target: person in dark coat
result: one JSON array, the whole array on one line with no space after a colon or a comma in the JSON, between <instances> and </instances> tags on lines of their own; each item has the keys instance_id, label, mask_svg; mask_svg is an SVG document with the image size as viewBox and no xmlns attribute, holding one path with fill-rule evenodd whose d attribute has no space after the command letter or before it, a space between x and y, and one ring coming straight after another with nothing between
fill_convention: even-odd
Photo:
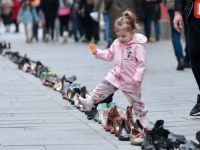
<instances>
[{"instance_id":1,"label":"person in dark coat","mask_svg":"<svg viewBox=\"0 0 200 150\"><path fill-rule=\"evenodd\" d=\"M19 31L17 20L18 15L20 10L20 1L18 0L13 0L13 5L12 9L11 18L14 23L16 27L15 33L18 33Z\"/></svg>"},{"instance_id":2,"label":"person in dark coat","mask_svg":"<svg viewBox=\"0 0 200 150\"><path fill-rule=\"evenodd\" d=\"M94 0L81 0L79 8L79 15L83 6L84 8L84 25L86 37L87 41L85 42L89 42L92 40L92 36L94 39L94 43L97 44L99 40L99 22L96 21L91 18L90 13L93 12L94 6Z\"/></svg>"},{"instance_id":3,"label":"person in dark coat","mask_svg":"<svg viewBox=\"0 0 200 150\"><path fill-rule=\"evenodd\" d=\"M200 18L197 18L193 15L198 12L194 12L194 2L197 0L175 0L175 4L174 9L175 13L174 22L174 27L180 34L182 27L182 22L183 18L182 17L182 13L185 9L186 7L186 18L188 25L188 33L187 35L188 49L190 57L192 70L196 80L199 89L200 91L200 41ZM193 108L190 113L191 116L199 116L200 114L200 94L198 94L197 97L197 102L195 106Z\"/></svg>"},{"instance_id":4,"label":"person in dark coat","mask_svg":"<svg viewBox=\"0 0 200 150\"><path fill-rule=\"evenodd\" d=\"M12 0L1 0L0 7L3 21L3 25L4 24L6 28L6 32L9 32L10 30L10 25L12 22L11 17L11 13L13 4Z\"/></svg>"},{"instance_id":5,"label":"person in dark coat","mask_svg":"<svg viewBox=\"0 0 200 150\"><path fill-rule=\"evenodd\" d=\"M143 21L144 21L144 24L145 34L147 38L147 42L152 42L154 41L150 38L151 36L151 22L154 21L155 33L156 37L156 41L160 40L159 39L160 33L159 21L160 17L160 8L159 3L162 1L160 0L142 0L142 4L143 8L145 11L146 16Z\"/></svg>"},{"instance_id":6,"label":"person in dark coat","mask_svg":"<svg viewBox=\"0 0 200 150\"><path fill-rule=\"evenodd\" d=\"M41 0L40 7L44 13L45 17L46 27L45 42L48 42L49 40L49 30L51 30L51 38L53 42L54 38L54 28L55 18L56 18L59 5L58 0Z\"/></svg>"}]
</instances>

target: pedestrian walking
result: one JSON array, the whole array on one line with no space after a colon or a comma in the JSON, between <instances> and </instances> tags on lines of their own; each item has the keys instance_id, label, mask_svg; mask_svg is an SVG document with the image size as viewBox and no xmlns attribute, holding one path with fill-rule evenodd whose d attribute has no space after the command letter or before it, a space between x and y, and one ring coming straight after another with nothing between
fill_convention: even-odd
<instances>
[{"instance_id":1,"label":"pedestrian walking","mask_svg":"<svg viewBox=\"0 0 200 150\"><path fill-rule=\"evenodd\" d=\"M67 37L69 33L68 32L68 28L70 17L71 11L69 6L72 5L73 1L71 4L69 0L59 0L59 4L58 15L60 22L60 33L62 40L63 38L63 43L66 43L67 41Z\"/></svg>"},{"instance_id":2,"label":"pedestrian walking","mask_svg":"<svg viewBox=\"0 0 200 150\"><path fill-rule=\"evenodd\" d=\"M103 17L105 25L105 29L104 32L106 41L108 42L107 47L108 48L110 47L113 42L113 39L109 37L109 14L107 10L105 10L105 5L104 0L95 0L94 9L95 12L103 13Z\"/></svg>"},{"instance_id":3,"label":"pedestrian walking","mask_svg":"<svg viewBox=\"0 0 200 150\"><path fill-rule=\"evenodd\" d=\"M36 13L39 14L39 11L40 7L39 9L40 1L41 0L31 0L31 2L32 6L36 9ZM33 34L32 41L35 37L36 41L38 41L38 24L33 24ZM39 15L38 14L38 16L39 16ZM40 19L40 18L39 17L39 19Z\"/></svg>"},{"instance_id":4,"label":"pedestrian walking","mask_svg":"<svg viewBox=\"0 0 200 150\"><path fill-rule=\"evenodd\" d=\"M94 0L81 0L81 2L79 8L79 15L81 12L81 10L84 6L84 19L86 39L87 39L86 42L90 42L92 39L93 37L94 39L94 43L97 44L99 40L99 22L92 19L91 14L93 12L94 8Z\"/></svg>"},{"instance_id":5,"label":"pedestrian walking","mask_svg":"<svg viewBox=\"0 0 200 150\"><path fill-rule=\"evenodd\" d=\"M188 24L187 43L189 55L190 57L192 70L198 86L198 87L200 91L200 41L200 19L195 17L194 14L198 12L194 12L194 2L197 0L175 0L175 4L174 9L175 13L174 22L174 27L180 34L182 27L182 19L183 21L182 13L185 9L186 7L186 20ZM199 116L200 114L200 94L198 94L197 97L197 102L195 106L193 108L190 113L191 116Z\"/></svg>"},{"instance_id":6,"label":"pedestrian walking","mask_svg":"<svg viewBox=\"0 0 200 150\"><path fill-rule=\"evenodd\" d=\"M178 70L184 70L184 68L190 68L190 60L187 45L187 27L186 20L184 16L185 16L185 9L182 13L184 28L185 39L186 43L185 48L185 55L184 57L183 50L181 43L181 34L177 31L175 29L173 25L174 15L174 6L175 0L163 0L163 2L165 6L168 10L168 13L170 17L171 32L172 42L174 50L175 55L178 62L177 69Z\"/></svg>"},{"instance_id":7,"label":"pedestrian walking","mask_svg":"<svg viewBox=\"0 0 200 150\"><path fill-rule=\"evenodd\" d=\"M10 30L10 25L12 22L11 17L11 13L13 4L12 0L1 0L0 7L2 9L1 11L2 15L3 23L6 28L6 32L9 32Z\"/></svg>"},{"instance_id":8,"label":"pedestrian walking","mask_svg":"<svg viewBox=\"0 0 200 150\"><path fill-rule=\"evenodd\" d=\"M18 0L13 0L13 5L12 9L11 18L15 25L16 29L15 28L15 33L18 33L19 31L18 22L17 24L17 19L20 9L20 1Z\"/></svg>"},{"instance_id":9,"label":"pedestrian walking","mask_svg":"<svg viewBox=\"0 0 200 150\"><path fill-rule=\"evenodd\" d=\"M81 0L74 0L74 2L71 8L72 13L71 14L72 26L74 37L75 42L79 42L77 41L82 38L83 34L82 19L82 18L81 14L78 13L80 4L81 2ZM77 32L78 30L80 35L78 39L78 35Z\"/></svg>"},{"instance_id":10,"label":"pedestrian walking","mask_svg":"<svg viewBox=\"0 0 200 150\"><path fill-rule=\"evenodd\" d=\"M26 36L26 41L27 43L31 43L32 42L33 30L33 25L34 23L38 23L39 19L35 9L31 4L31 1L29 0L25 0L25 1L22 6L19 13L17 20L18 24L22 21L24 24Z\"/></svg>"},{"instance_id":11,"label":"pedestrian walking","mask_svg":"<svg viewBox=\"0 0 200 150\"><path fill-rule=\"evenodd\" d=\"M46 30L45 37L45 42L48 42L49 40L49 36L51 30L51 39L53 43L54 39L54 28L55 20L57 16L57 13L59 6L58 0L41 0L40 7L44 13L45 19L45 32Z\"/></svg>"},{"instance_id":12,"label":"pedestrian walking","mask_svg":"<svg viewBox=\"0 0 200 150\"><path fill-rule=\"evenodd\" d=\"M145 15L146 15L143 21L144 22L144 26L145 34L147 38L147 42L154 42L151 38L151 27L152 21L154 21L154 25L156 38L156 41L159 41L160 31L159 21L160 17L160 8L159 3L162 1L160 0L142 0L141 6L142 5L144 12L145 10Z\"/></svg>"},{"instance_id":13,"label":"pedestrian walking","mask_svg":"<svg viewBox=\"0 0 200 150\"><path fill-rule=\"evenodd\" d=\"M146 57L145 46L147 38L141 34L136 33L137 26L136 25L136 17L133 13L129 11L125 11L120 18L116 20L115 25L115 31L118 38L114 41L109 50L103 51L99 49L94 49L93 53L96 59L101 59L109 62L114 60L114 65L113 67L103 81L88 95L86 99L79 97L78 99L81 104L89 111L93 108L94 104L96 104L102 101L110 95L119 89L121 89L124 94L131 104L134 110L136 115L140 117L140 121L145 128L147 128L149 124L149 120L147 114L148 110L146 109L145 105L142 100L141 93L141 85L146 68Z\"/></svg>"}]
</instances>

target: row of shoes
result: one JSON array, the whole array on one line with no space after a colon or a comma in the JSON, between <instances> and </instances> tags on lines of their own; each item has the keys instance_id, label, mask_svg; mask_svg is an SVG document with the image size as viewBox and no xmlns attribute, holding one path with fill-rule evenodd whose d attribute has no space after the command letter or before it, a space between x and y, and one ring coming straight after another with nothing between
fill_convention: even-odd
<instances>
[{"instance_id":1,"label":"row of shoes","mask_svg":"<svg viewBox=\"0 0 200 150\"><path fill-rule=\"evenodd\" d=\"M94 120L102 125L105 130L116 136L119 140L124 141L130 140L132 145L141 145L141 148L145 150L160 150L164 149L169 150L173 150L178 148L180 150L200 150L200 145L192 141L187 141L183 135L178 135L170 133L168 130L164 129L164 120L157 120L154 126L151 130L145 129L138 118L134 123L132 110L132 106L127 106L126 114L123 113L123 109L116 104L112 102L108 103L100 103L92 108L89 112L79 103L79 97L86 98L89 94L85 86L81 86L80 82L76 81L76 76L72 76L68 78L65 77L65 75L60 79L54 72L50 72L40 61L35 62L26 57L26 55L23 57L18 54L18 52L11 52L10 47L12 45L4 43L0 43L0 54L6 57L6 56L12 61L17 64L19 69L32 74L39 78L44 86L48 86L61 93L64 100L67 100L78 109L83 112L87 115L88 120ZM200 130L196 135L196 139L200 142Z\"/></svg>"}]
</instances>

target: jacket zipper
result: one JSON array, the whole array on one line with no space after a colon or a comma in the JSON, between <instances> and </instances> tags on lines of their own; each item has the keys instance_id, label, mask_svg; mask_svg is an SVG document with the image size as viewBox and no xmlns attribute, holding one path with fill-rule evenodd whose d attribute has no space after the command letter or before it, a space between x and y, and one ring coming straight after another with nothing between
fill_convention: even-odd
<instances>
[{"instance_id":1,"label":"jacket zipper","mask_svg":"<svg viewBox=\"0 0 200 150\"><path fill-rule=\"evenodd\" d=\"M192 10L193 6L193 2L190 0L190 1L192 4L192 6L186 19L186 22ZM187 21L187 23L188 23L188 22Z\"/></svg>"}]
</instances>

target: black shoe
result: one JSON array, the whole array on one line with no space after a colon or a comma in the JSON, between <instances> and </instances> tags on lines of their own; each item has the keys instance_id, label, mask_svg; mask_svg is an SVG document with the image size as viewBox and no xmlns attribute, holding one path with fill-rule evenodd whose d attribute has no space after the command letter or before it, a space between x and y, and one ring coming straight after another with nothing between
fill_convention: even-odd
<instances>
[{"instance_id":1,"label":"black shoe","mask_svg":"<svg viewBox=\"0 0 200 150\"><path fill-rule=\"evenodd\" d=\"M161 148L166 149L167 143L169 132L169 131L164 129L163 126L164 128L164 120L159 120L157 121L156 122L156 123L152 130L152 134L150 135L152 135L153 143L154 147L157 149Z\"/></svg>"},{"instance_id":2,"label":"black shoe","mask_svg":"<svg viewBox=\"0 0 200 150\"><path fill-rule=\"evenodd\" d=\"M191 68L191 66L190 62L185 62L184 64L184 68Z\"/></svg>"},{"instance_id":3,"label":"black shoe","mask_svg":"<svg viewBox=\"0 0 200 150\"><path fill-rule=\"evenodd\" d=\"M78 42L80 40L77 38L75 38L75 42Z\"/></svg>"},{"instance_id":4,"label":"black shoe","mask_svg":"<svg viewBox=\"0 0 200 150\"><path fill-rule=\"evenodd\" d=\"M190 113L190 116L200 116L200 96L198 93L197 99L197 103L196 104L193 108Z\"/></svg>"},{"instance_id":5,"label":"black shoe","mask_svg":"<svg viewBox=\"0 0 200 150\"><path fill-rule=\"evenodd\" d=\"M141 149L144 150L153 150L154 148L152 139L151 135L152 131L150 130L149 129L146 133L146 135L144 139L144 141L141 146Z\"/></svg>"},{"instance_id":6,"label":"black shoe","mask_svg":"<svg viewBox=\"0 0 200 150\"><path fill-rule=\"evenodd\" d=\"M196 134L196 138L198 142L199 141L200 144L200 132L199 130Z\"/></svg>"},{"instance_id":7,"label":"black shoe","mask_svg":"<svg viewBox=\"0 0 200 150\"><path fill-rule=\"evenodd\" d=\"M73 33L73 31L71 29L69 32L69 37L71 37Z\"/></svg>"},{"instance_id":8,"label":"black shoe","mask_svg":"<svg viewBox=\"0 0 200 150\"><path fill-rule=\"evenodd\" d=\"M94 107L91 109L92 110L88 112L87 115L87 119L90 120L95 118L97 114L97 109L98 108Z\"/></svg>"},{"instance_id":9,"label":"black shoe","mask_svg":"<svg viewBox=\"0 0 200 150\"><path fill-rule=\"evenodd\" d=\"M159 41L159 37L156 37L156 41Z\"/></svg>"},{"instance_id":10,"label":"black shoe","mask_svg":"<svg viewBox=\"0 0 200 150\"><path fill-rule=\"evenodd\" d=\"M182 60L179 60L177 70L184 70L184 64L185 64L184 60L180 59Z\"/></svg>"}]
</instances>

